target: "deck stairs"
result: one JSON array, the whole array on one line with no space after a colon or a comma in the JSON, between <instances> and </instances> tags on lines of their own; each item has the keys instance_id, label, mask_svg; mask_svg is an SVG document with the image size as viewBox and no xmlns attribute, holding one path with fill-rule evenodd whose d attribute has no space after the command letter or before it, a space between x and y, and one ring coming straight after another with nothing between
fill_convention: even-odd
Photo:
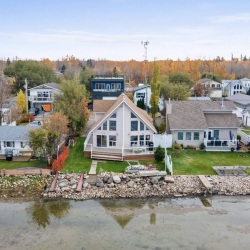
<instances>
[{"instance_id":1,"label":"deck stairs","mask_svg":"<svg viewBox=\"0 0 250 250\"><path fill-rule=\"evenodd\" d=\"M110 154L110 153L101 152L97 152L93 151L92 154L92 159L110 160L111 161L123 161L122 156L121 154L115 153Z\"/></svg>"},{"instance_id":2,"label":"deck stairs","mask_svg":"<svg viewBox=\"0 0 250 250\"><path fill-rule=\"evenodd\" d=\"M215 184L214 184L212 179L209 175L208 177L206 177L210 184L211 184L212 188L212 194L217 193L217 190Z\"/></svg>"}]
</instances>

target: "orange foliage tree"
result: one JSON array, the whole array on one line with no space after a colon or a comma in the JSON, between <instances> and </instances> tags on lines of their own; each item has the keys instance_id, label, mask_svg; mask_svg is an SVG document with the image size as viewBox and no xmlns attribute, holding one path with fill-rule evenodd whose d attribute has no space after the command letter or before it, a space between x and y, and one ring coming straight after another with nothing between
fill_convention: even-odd
<instances>
[{"instance_id":1,"label":"orange foliage tree","mask_svg":"<svg viewBox=\"0 0 250 250\"><path fill-rule=\"evenodd\" d=\"M61 154L59 154L58 158L54 160L52 164L51 169L53 172L54 174L56 171L60 171L64 165L67 158L69 154L69 148L67 147L65 147Z\"/></svg>"}]
</instances>

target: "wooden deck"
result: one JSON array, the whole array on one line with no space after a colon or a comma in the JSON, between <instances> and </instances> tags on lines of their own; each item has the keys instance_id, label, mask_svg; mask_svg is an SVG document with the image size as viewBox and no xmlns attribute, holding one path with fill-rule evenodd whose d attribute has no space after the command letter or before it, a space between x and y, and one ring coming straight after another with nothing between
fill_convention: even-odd
<instances>
[{"instance_id":1,"label":"wooden deck","mask_svg":"<svg viewBox=\"0 0 250 250\"><path fill-rule=\"evenodd\" d=\"M32 156L13 156L13 161L16 162L24 162L29 161ZM6 159L5 155L0 155L0 160L6 160Z\"/></svg>"},{"instance_id":2,"label":"wooden deck","mask_svg":"<svg viewBox=\"0 0 250 250\"><path fill-rule=\"evenodd\" d=\"M19 170L7 170L3 169L5 170L1 170L1 174L2 176L7 175L51 175L51 170L49 169L35 169Z\"/></svg>"},{"instance_id":3,"label":"wooden deck","mask_svg":"<svg viewBox=\"0 0 250 250\"><path fill-rule=\"evenodd\" d=\"M204 175L200 175L198 176L203 185L206 189L212 189L212 186L208 180Z\"/></svg>"}]
</instances>

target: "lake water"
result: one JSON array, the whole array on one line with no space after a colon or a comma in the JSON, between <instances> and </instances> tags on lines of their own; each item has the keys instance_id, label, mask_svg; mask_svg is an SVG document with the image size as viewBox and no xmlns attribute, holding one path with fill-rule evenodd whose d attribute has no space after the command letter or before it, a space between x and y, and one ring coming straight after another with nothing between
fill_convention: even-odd
<instances>
[{"instance_id":1,"label":"lake water","mask_svg":"<svg viewBox=\"0 0 250 250\"><path fill-rule=\"evenodd\" d=\"M208 199L196 198L168 199L127 199L78 201L56 200L42 200L31 202L0 201L0 249L30 249L34 250L39 249L53 250L58 249L87 249L94 250L105 249L109 250L114 249L151 249L158 250L162 249L205 250L215 249L219 250L240 249L250 249L250 197L228 197L216 196Z\"/></svg>"}]
</instances>

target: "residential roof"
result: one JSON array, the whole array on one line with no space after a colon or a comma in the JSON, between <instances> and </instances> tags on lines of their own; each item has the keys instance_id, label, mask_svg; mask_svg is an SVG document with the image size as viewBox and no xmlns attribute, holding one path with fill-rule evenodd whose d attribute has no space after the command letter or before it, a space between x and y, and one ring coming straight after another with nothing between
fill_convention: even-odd
<instances>
[{"instance_id":1,"label":"residential roof","mask_svg":"<svg viewBox=\"0 0 250 250\"><path fill-rule=\"evenodd\" d=\"M221 127L229 127L227 128L233 127L231 128L239 127L240 125L240 123L238 119L236 114L217 114L205 113L205 117L208 127L216 127L214 128Z\"/></svg>"},{"instance_id":2,"label":"residential roof","mask_svg":"<svg viewBox=\"0 0 250 250\"><path fill-rule=\"evenodd\" d=\"M211 101L210 97L190 97L188 98L192 101L196 101L194 100L199 101L206 101L204 100L209 101Z\"/></svg>"},{"instance_id":3,"label":"residential roof","mask_svg":"<svg viewBox=\"0 0 250 250\"><path fill-rule=\"evenodd\" d=\"M150 85L143 85L138 87L137 87L133 89L133 93L139 90L146 88L146 87L150 87Z\"/></svg>"},{"instance_id":4,"label":"residential roof","mask_svg":"<svg viewBox=\"0 0 250 250\"><path fill-rule=\"evenodd\" d=\"M157 131L151 121L151 119L149 115L147 115L145 111L139 108L123 93L117 98L117 99L115 102L103 116L97 121L93 124L91 128L91 133L95 128L95 127L103 122L113 111L123 103L127 104L135 113L136 114L154 131L157 132Z\"/></svg>"},{"instance_id":5,"label":"residential roof","mask_svg":"<svg viewBox=\"0 0 250 250\"><path fill-rule=\"evenodd\" d=\"M12 97L8 99L6 99L3 103L3 108L11 108L16 106L16 96L15 96L13 97Z\"/></svg>"},{"instance_id":6,"label":"residential roof","mask_svg":"<svg viewBox=\"0 0 250 250\"><path fill-rule=\"evenodd\" d=\"M54 88L55 89L59 89L60 86L61 85L53 82L50 83L47 83L33 87L34 88L29 88L29 90L32 89L49 89Z\"/></svg>"},{"instance_id":7,"label":"residential roof","mask_svg":"<svg viewBox=\"0 0 250 250\"><path fill-rule=\"evenodd\" d=\"M27 141L29 138L29 133L30 127L28 126L0 126L0 141Z\"/></svg>"},{"instance_id":8,"label":"residential roof","mask_svg":"<svg viewBox=\"0 0 250 250\"><path fill-rule=\"evenodd\" d=\"M226 99L234 102L237 103L244 105L250 105L250 96L245 94L244 94L239 93L228 97L226 97Z\"/></svg>"},{"instance_id":9,"label":"residential roof","mask_svg":"<svg viewBox=\"0 0 250 250\"><path fill-rule=\"evenodd\" d=\"M213 114L217 112L223 112L221 113L231 112L236 108L233 102L229 101L225 101L222 107L221 101L184 101L186 102L180 101L174 101L170 104L172 104L172 114L168 115L169 124L171 129L207 129L208 125L205 116L205 111Z\"/></svg>"},{"instance_id":10,"label":"residential roof","mask_svg":"<svg viewBox=\"0 0 250 250\"><path fill-rule=\"evenodd\" d=\"M217 84L217 81L212 80L214 79L206 78L205 78L198 80L197 83L204 83L209 81L213 81L216 82ZM218 83L219 83L220 82L218 82Z\"/></svg>"},{"instance_id":11,"label":"residential roof","mask_svg":"<svg viewBox=\"0 0 250 250\"><path fill-rule=\"evenodd\" d=\"M117 100L94 100L93 103L93 112L106 112L113 106L116 101Z\"/></svg>"}]
</instances>

